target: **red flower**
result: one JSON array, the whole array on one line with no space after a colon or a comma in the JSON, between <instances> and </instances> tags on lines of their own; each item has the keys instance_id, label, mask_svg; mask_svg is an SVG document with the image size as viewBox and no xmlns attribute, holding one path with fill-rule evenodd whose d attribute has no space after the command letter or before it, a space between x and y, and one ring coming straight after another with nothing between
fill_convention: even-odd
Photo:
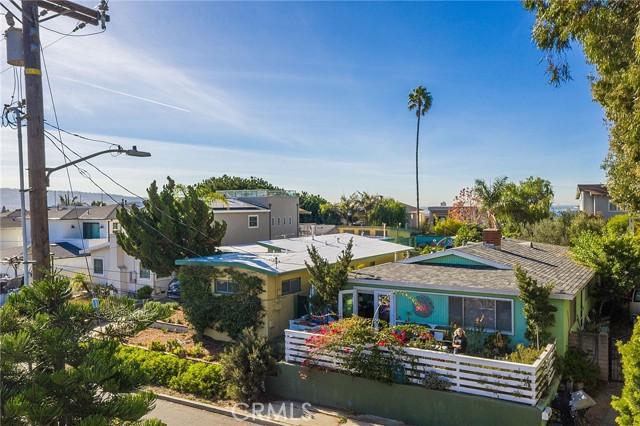
<instances>
[{"instance_id":1,"label":"red flower","mask_svg":"<svg viewBox=\"0 0 640 426\"><path fill-rule=\"evenodd\" d=\"M380 347L384 347L386 345L386 341L385 340L382 340L378 341L378 346Z\"/></svg>"},{"instance_id":2,"label":"red flower","mask_svg":"<svg viewBox=\"0 0 640 426\"><path fill-rule=\"evenodd\" d=\"M351 349L349 348L345 348L344 351L346 353L350 353L351 351Z\"/></svg>"},{"instance_id":3,"label":"red flower","mask_svg":"<svg viewBox=\"0 0 640 426\"><path fill-rule=\"evenodd\" d=\"M321 327L321 334L324 334L322 335L326 334L327 330L324 326L322 329Z\"/></svg>"},{"instance_id":4,"label":"red flower","mask_svg":"<svg viewBox=\"0 0 640 426\"><path fill-rule=\"evenodd\" d=\"M309 361L308 359L304 359L301 363L302 366L306 366L309 365Z\"/></svg>"}]
</instances>

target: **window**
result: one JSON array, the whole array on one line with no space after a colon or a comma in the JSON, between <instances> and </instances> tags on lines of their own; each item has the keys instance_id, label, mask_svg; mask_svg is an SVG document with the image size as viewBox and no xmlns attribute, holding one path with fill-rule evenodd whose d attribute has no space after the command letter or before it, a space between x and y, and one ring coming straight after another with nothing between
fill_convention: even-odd
<instances>
[{"instance_id":1,"label":"window","mask_svg":"<svg viewBox=\"0 0 640 426\"><path fill-rule=\"evenodd\" d=\"M282 281L282 295L287 294L299 292L301 291L301 280L298 276L298 278L291 279Z\"/></svg>"},{"instance_id":2,"label":"window","mask_svg":"<svg viewBox=\"0 0 640 426\"><path fill-rule=\"evenodd\" d=\"M216 279L215 282L215 293L222 294L228 294L235 293L236 289L236 285L233 281L229 280L220 280Z\"/></svg>"},{"instance_id":3,"label":"window","mask_svg":"<svg viewBox=\"0 0 640 426\"><path fill-rule=\"evenodd\" d=\"M256 215L252 215L248 216L248 227L251 228L257 228L259 227L258 216Z\"/></svg>"},{"instance_id":4,"label":"window","mask_svg":"<svg viewBox=\"0 0 640 426\"><path fill-rule=\"evenodd\" d=\"M271 225L274 226L275 226L275 217L272 217L271 220Z\"/></svg>"},{"instance_id":5,"label":"window","mask_svg":"<svg viewBox=\"0 0 640 426\"><path fill-rule=\"evenodd\" d=\"M142 267L140 267L140 275L139 275L141 279L150 279L151 277L151 271Z\"/></svg>"},{"instance_id":6,"label":"window","mask_svg":"<svg viewBox=\"0 0 640 426\"><path fill-rule=\"evenodd\" d=\"M99 275L103 275L104 273L104 262L102 258L94 258L93 261L93 266L94 274Z\"/></svg>"},{"instance_id":7,"label":"window","mask_svg":"<svg viewBox=\"0 0 640 426\"><path fill-rule=\"evenodd\" d=\"M449 323L455 323L462 327L470 328L475 326L478 320L482 320L482 324L487 331L498 330L511 334L513 331L513 311L512 302L508 300L499 300L487 298L459 297L451 296L448 299L449 311Z\"/></svg>"},{"instance_id":8,"label":"window","mask_svg":"<svg viewBox=\"0 0 640 426\"><path fill-rule=\"evenodd\" d=\"M278 225L280 225L280 216L278 216Z\"/></svg>"},{"instance_id":9,"label":"window","mask_svg":"<svg viewBox=\"0 0 640 426\"><path fill-rule=\"evenodd\" d=\"M99 223L90 223L86 222L84 223L83 224L83 238L86 239L95 239L100 238L100 228Z\"/></svg>"},{"instance_id":10,"label":"window","mask_svg":"<svg viewBox=\"0 0 640 426\"><path fill-rule=\"evenodd\" d=\"M289 216L289 225L292 225L292 218L293 217Z\"/></svg>"},{"instance_id":11,"label":"window","mask_svg":"<svg viewBox=\"0 0 640 426\"><path fill-rule=\"evenodd\" d=\"M614 203L610 202L608 204L608 208L610 212L615 212L620 211L618 207Z\"/></svg>"}]
</instances>

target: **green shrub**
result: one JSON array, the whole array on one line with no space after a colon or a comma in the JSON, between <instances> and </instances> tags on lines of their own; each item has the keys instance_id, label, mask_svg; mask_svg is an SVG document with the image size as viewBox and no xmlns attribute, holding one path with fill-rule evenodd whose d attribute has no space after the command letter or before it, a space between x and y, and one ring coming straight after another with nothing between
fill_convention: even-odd
<instances>
[{"instance_id":1,"label":"green shrub","mask_svg":"<svg viewBox=\"0 0 640 426\"><path fill-rule=\"evenodd\" d=\"M510 338L504 335L499 331L486 337L485 342L485 348L487 351L487 355L494 358L497 357L502 357L506 356L509 351L509 346L511 342Z\"/></svg>"},{"instance_id":2,"label":"green shrub","mask_svg":"<svg viewBox=\"0 0 640 426\"><path fill-rule=\"evenodd\" d=\"M140 299L149 299L151 296L153 289L150 285L145 285L137 290L137 298Z\"/></svg>"},{"instance_id":3,"label":"green shrub","mask_svg":"<svg viewBox=\"0 0 640 426\"><path fill-rule=\"evenodd\" d=\"M276 363L270 346L265 338L257 335L252 328L245 328L234 346L227 348L221 360L223 376L227 381L227 394L232 398L247 403L251 403L258 400L265 392L265 381L267 376L275 370Z\"/></svg>"},{"instance_id":4,"label":"green shrub","mask_svg":"<svg viewBox=\"0 0 640 426\"><path fill-rule=\"evenodd\" d=\"M182 348L183 346L182 342L178 339L171 339L166 342L167 349L169 352L173 352L174 350L178 348Z\"/></svg>"},{"instance_id":5,"label":"green shrub","mask_svg":"<svg viewBox=\"0 0 640 426\"><path fill-rule=\"evenodd\" d=\"M222 369L220 365L214 364L207 364L195 362L190 362L186 371L179 376L173 377L169 383L169 388L182 392L190 393L208 398L221 398L225 396L225 392L223 384Z\"/></svg>"},{"instance_id":6,"label":"green shrub","mask_svg":"<svg viewBox=\"0 0 640 426\"><path fill-rule=\"evenodd\" d=\"M152 351L164 352L166 349L166 347L162 342L155 340L151 341L150 341L148 345L148 349Z\"/></svg>"},{"instance_id":7,"label":"green shrub","mask_svg":"<svg viewBox=\"0 0 640 426\"><path fill-rule=\"evenodd\" d=\"M177 302L169 302L165 304L169 309L173 310L177 310L180 306L181 305Z\"/></svg>"},{"instance_id":8,"label":"green shrub","mask_svg":"<svg viewBox=\"0 0 640 426\"><path fill-rule=\"evenodd\" d=\"M130 347L120 347L117 356L124 362L136 363L140 365L141 374L145 374L149 378L149 383L161 386L166 386L175 390L209 398L225 396L225 386L222 374L222 366L215 364L207 364L195 361L190 361L178 358L172 355L149 351L143 349Z\"/></svg>"},{"instance_id":9,"label":"green shrub","mask_svg":"<svg viewBox=\"0 0 640 426\"><path fill-rule=\"evenodd\" d=\"M513 362L532 365L540 356L543 350L538 350L533 347L526 347L521 344L517 344L516 350L508 355L508 360Z\"/></svg>"},{"instance_id":10,"label":"green shrub","mask_svg":"<svg viewBox=\"0 0 640 426\"><path fill-rule=\"evenodd\" d=\"M187 349L187 354L192 357L198 358L202 358L204 355L204 350L201 342L197 342L194 347L188 350Z\"/></svg>"},{"instance_id":11,"label":"green shrub","mask_svg":"<svg viewBox=\"0 0 640 426\"><path fill-rule=\"evenodd\" d=\"M588 360L588 353L580 349L572 347L569 347L562 358L561 365L561 369L564 377L573 379L574 383L583 383L586 391L589 392L593 392L597 386L600 373L599 366Z\"/></svg>"}]
</instances>

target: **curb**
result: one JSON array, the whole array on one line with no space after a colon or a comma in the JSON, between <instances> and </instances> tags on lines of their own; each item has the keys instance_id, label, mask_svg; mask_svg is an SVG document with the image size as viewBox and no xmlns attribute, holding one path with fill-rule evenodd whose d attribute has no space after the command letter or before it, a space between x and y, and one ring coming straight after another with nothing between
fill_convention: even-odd
<instances>
[{"instance_id":1,"label":"curb","mask_svg":"<svg viewBox=\"0 0 640 426\"><path fill-rule=\"evenodd\" d=\"M234 418L234 412L231 410L217 406L176 397L169 395L157 393L157 399L163 400L190 407L203 410L217 414L224 415L228 417ZM235 419L239 422L244 422L263 425L266 426L279 426L286 425L286 423L280 423L265 419L255 417L250 419Z\"/></svg>"}]
</instances>

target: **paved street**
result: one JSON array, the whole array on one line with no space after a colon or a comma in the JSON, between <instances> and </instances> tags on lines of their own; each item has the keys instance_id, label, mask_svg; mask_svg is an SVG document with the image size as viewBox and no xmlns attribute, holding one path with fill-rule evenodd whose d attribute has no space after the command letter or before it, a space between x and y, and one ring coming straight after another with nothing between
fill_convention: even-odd
<instances>
[{"instance_id":1,"label":"paved street","mask_svg":"<svg viewBox=\"0 0 640 426\"><path fill-rule=\"evenodd\" d=\"M218 414L158 399L156 402L156 408L144 418L157 418L163 421L169 426L232 426L245 425L250 426L252 423L245 421L236 420L232 417Z\"/></svg>"}]
</instances>

